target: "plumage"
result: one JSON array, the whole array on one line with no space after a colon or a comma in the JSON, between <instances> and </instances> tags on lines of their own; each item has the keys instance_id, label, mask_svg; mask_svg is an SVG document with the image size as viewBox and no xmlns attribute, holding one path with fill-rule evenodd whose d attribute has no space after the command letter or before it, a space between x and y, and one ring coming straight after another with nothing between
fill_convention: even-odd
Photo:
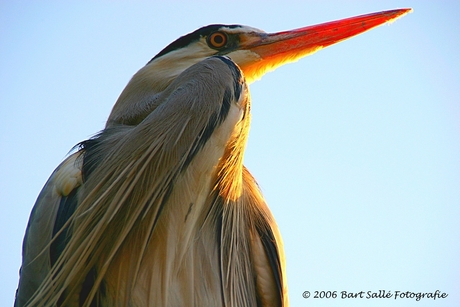
<instances>
[{"instance_id":1,"label":"plumage","mask_svg":"<svg viewBox=\"0 0 460 307\"><path fill-rule=\"evenodd\" d=\"M180 38L169 45L135 74L118 99L103 130L92 138L79 144L77 151L69 156L53 173L41 192L32 211L23 244L23 261L15 306L232 306L288 306L283 244L278 228L255 180L242 163L250 122L250 100L248 84L270 69L322 47L316 41L305 38L312 31L295 30L291 33L268 34L253 28L236 25L210 25ZM383 14L380 24L404 14L408 10L398 10ZM273 57L264 57L269 53L267 48L274 48ZM303 42L299 43L299 31L303 31ZM264 50L262 56L253 50ZM293 46L286 44L295 40Z\"/></svg>"}]
</instances>

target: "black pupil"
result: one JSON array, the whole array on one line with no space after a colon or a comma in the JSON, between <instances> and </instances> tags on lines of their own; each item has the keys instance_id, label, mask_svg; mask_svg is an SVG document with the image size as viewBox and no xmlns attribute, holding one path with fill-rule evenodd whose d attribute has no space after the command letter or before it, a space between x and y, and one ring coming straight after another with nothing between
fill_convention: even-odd
<instances>
[{"instance_id":1,"label":"black pupil","mask_svg":"<svg viewBox=\"0 0 460 307\"><path fill-rule=\"evenodd\" d=\"M223 44L224 40L223 36L219 34L216 35L215 34L213 40L215 44L219 45Z\"/></svg>"}]
</instances>

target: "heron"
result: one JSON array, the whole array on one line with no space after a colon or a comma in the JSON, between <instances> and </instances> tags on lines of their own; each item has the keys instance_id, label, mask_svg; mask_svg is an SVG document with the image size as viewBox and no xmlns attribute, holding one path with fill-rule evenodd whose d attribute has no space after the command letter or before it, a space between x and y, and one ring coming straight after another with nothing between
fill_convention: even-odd
<instances>
[{"instance_id":1,"label":"heron","mask_svg":"<svg viewBox=\"0 0 460 307\"><path fill-rule=\"evenodd\" d=\"M23 244L23 258L14 306L68 306L72 307L121 306L288 306L288 300L284 250L280 232L255 180L242 162L250 124L250 99L248 85L280 66L297 60L321 49L405 15L411 9L396 9L349 18L277 33L268 33L248 26L215 24L203 27L174 41L162 50L134 75L118 98L102 131L78 145L54 171L40 193L30 215Z\"/></svg>"}]
</instances>

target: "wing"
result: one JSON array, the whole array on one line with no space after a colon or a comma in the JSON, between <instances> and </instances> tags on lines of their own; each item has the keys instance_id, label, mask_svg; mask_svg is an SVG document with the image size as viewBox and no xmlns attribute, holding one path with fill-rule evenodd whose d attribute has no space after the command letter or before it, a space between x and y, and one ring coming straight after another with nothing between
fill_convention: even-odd
<instances>
[{"instance_id":1,"label":"wing","mask_svg":"<svg viewBox=\"0 0 460 307\"><path fill-rule=\"evenodd\" d=\"M228 306L288 307L287 286L285 272L285 260L282 240L273 217L254 179L247 169L243 167L242 172L242 181L241 194L232 200L227 197L220 184L218 186L216 204L213 208L222 208L216 215L221 216L220 245L222 280L224 290L224 300ZM232 178L230 185L238 181Z\"/></svg>"},{"instance_id":2,"label":"wing","mask_svg":"<svg viewBox=\"0 0 460 307\"><path fill-rule=\"evenodd\" d=\"M256 285L256 289L258 297L258 306L280 306L288 307L287 284L285 270L285 259L282 239L275 221L264 199L263 198L255 180L246 168L243 169L243 198L248 204L248 211L247 215L251 217L251 250L255 274Z\"/></svg>"},{"instance_id":3,"label":"wing","mask_svg":"<svg viewBox=\"0 0 460 307\"><path fill-rule=\"evenodd\" d=\"M77 191L82 182L80 152L71 155L56 168L41 191L33 208L30 216L23 244L23 260L20 272L20 280L16 295L15 307L20 307L25 305L37 290L50 271L52 266L59 256L62 251L68 237L66 231L59 232L75 209L76 197ZM55 240L51 239L59 233Z\"/></svg>"}]
</instances>

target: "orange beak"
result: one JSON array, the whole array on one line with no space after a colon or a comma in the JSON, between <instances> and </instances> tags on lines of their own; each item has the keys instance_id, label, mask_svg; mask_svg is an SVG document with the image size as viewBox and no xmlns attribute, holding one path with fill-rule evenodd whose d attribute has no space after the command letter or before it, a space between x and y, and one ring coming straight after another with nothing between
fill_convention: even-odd
<instances>
[{"instance_id":1,"label":"orange beak","mask_svg":"<svg viewBox=\"0 0 460 307\"><path fill-rule=\"evenodd\" d=\"M412 11L410 8L385 11L368 14L301 28L292 30L275 33L250 33L242 35L239 50L245 52L245 56L241 57L236 54L234 56L230 55L238 64L243 71L249 83L258 79L267 72L275 69L284 64L295 61L303 57L311 54L323 48L334 44L369 30L385 23L390 22ZM250 56L246 51L250 51Z\"/></svg>"}]
</instances>

